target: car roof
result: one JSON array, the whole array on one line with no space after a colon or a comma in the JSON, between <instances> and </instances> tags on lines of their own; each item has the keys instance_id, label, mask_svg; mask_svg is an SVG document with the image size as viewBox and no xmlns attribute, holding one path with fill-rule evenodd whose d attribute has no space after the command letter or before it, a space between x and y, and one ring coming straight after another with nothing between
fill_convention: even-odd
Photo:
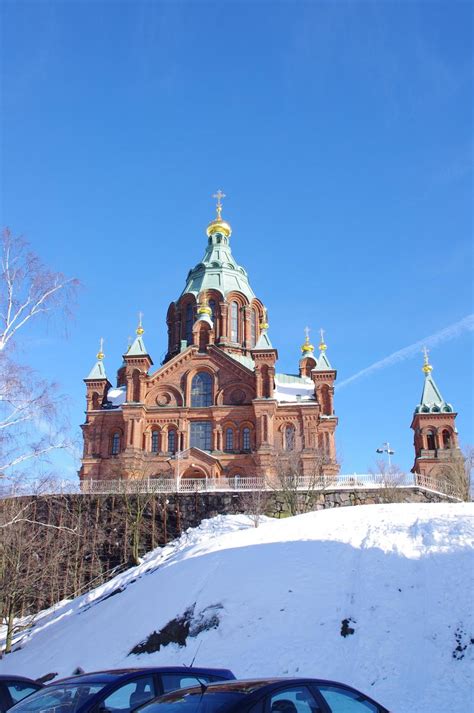
<instances>
[{"instance_id":1,"label":"car roof","mask_svg":"<svg viewBox=\"0 0 474 713\"><path fill-rule=\"evenodd\" d=\"M98 671L75 675L53 681L48 685L56 685L60 683L109 683L121 679L125 680L129 677L134 677L137 673L150 674L156 673L167 674L179 673L211 674L221 676L231 680L235 679L234 674L228 669L212 668L208 667L164 666L158 667L138 667L122 669Z\"/></svg>"},{"instance_id":2,"label":"car roof","mask_svg":"<svg viewBox=\"0 0 474 713\"><path fill-rule=\"evenodd\" d=\"M347 688L351 688L351 686L330 680L308 677L267 677L269 678L229 680L227 681L213 682L206 685L206 691L229 691L229 692L242 690L244 692L249 693L265 687L277 684L292 684L299 685L311 683L321 685L335 685ZM186 687L177 691L171 691L164 695L170 696L184 691L202 693L202 687L200 685Z\"/></svg>"}]
</instances>

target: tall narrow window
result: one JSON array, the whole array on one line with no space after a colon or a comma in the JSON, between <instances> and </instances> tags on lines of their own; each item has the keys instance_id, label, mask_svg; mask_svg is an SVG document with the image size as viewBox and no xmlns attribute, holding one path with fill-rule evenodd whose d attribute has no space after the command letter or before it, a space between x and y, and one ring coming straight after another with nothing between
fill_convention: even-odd
<instances>
[{"instance_id":1,"label":"tall narrow window","mask_svg":"<svg viewBox=\"0 0 474 713\"><path fill-rule=\"evenodd\" d=\"M257 316L256 311L252 308L251 315L251 348L255 347L256 342L257 326Z\"/></svg>"},{"instance_id":2,"label":"tall narrow window","mask_svg":"<svg viewBox=\"0 0 474 713\"><path fill-rule=\"evenodd\" d=\"M289 425L285 427L284 436L284 444L285 450L289 451L294 449L295 441L295 430L294 426Z\"/></svg>"},{"instance_id":3,"label":"tall narrow window","mask_svg":"<svg viewBox=\"0 0 474 713\"><path fill-rule=\"evenodd\" d=\"M193 307L190 303L186 306L185 319L185 338L187 342L188 346L192 344L193 338L192 332L193 324Z\"/></svg>"},{"instance_id":4,"label":"tall narrow window","mask_svg":"<svg viewBox=\"0 0 474 713\"><path fill-rule=\"evenodd\" d=\"M251 446L250 439L250 428L246 427L244 427L242 431L242 450L246 451L250 451Z\"/></svg>"},{"instance_id":5,"label":"tall narrow window","mask_svg":"<svg viewBox=\"0 0 474 713\"><path fill-rule=\"evenodd\" d=\"M198 448L202 450L211 451L211 444L212 430L210 422L191 422L190 431L190 446Z\"/></svg>"},{"instance_id":6,"label":"tall narrow window","mask_svg":"<svg viewBox=\"0 0 474 713\"><path fill-rule=\"evenodd\" d=\"M158 453L159 449L159 432L155 430L152 433L151 445L151 449L153 453Z\"/></svg>"},{"instance_id":7,"label":"tall narrow window","mask_svg":"<svg viewBox=\"0 0 474 713\"><path fill-rule=\"evenodd\" d=\"M208 303L211 310L211 318L213 322L215 321L216 311L216 303L214 299L210 299Z\"/></svg>"},{"instance_id":8,"label":"tall narrow window","mask_svg":"<svg viewBox=\"0 0 474 713\"><path fill-rule=\"evenodd\" d=\"M234 448L234 433L232 428L227 428L226 431L226 441L225 450L228 451L232 451Z\"/></svg>"},{"instance_id":9,"label":"tall narrow window","mask_svg":"<svg viewBox=\"0 0 474 713\"><path fill-rule=\"evenodd\" d=\"M120 451L120 432L115 432L112 437L111 450L111 454L113 455L117 455Z\"/></svg>"},{"instance_id":10,"label":"tall narrow window","mask_svg":"<svg viewBox=\"0 0 474 713\"><path fill-rule=\"evenodd\" d=\"M435 440L435 436L433 432L432 431L428 431L426 435L427 439L427 449L430 450L434 450L436 449Z\"/></svg>"},{"instance_id":11,"label":"tall narrow window","mask_svg":"<svg viewBox=\"0 0 474 713\"><path fill-rule=\"evenodd\" d=\"M199 372L193 377L191 387L191 407L206 407L212 405L212 376L207 372Z\"/></svg>"},{"instance_id":12,"label":"tall narrow window","mask_svg":"<svg viewBox=\"0 0 474 713\"><path fill-rule=\"evenodd\" d=\"M168 452L172 453L173 455L176 451L176 431L171 429L168 433Z\"/></svg>"},{"instance_id":13,"label":"tall narrow window","mask_svg":"<svg viewBox=\"0 0 474 713\"><path fill-rule=\"evenodd\" d=\"M231 329L230 338L232 342L238 342L238 302L231 302Z\"/></svg>"}]
</instances>

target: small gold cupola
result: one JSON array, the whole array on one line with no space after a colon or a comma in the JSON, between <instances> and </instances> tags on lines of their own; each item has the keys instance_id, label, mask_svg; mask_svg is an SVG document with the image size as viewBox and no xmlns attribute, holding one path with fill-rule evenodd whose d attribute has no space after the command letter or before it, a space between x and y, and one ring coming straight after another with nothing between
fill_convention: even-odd
<instances>
[{"instance_id":1,"label":"small gold cupola","mask_svg":"<svg viewBox=\"0 0 474 713\"><path fill-rule=\"evenodd\" d=\"M218 233L222 234L226 237L229 238L232 232L230 224L222 219L221 212L222 214L222 199L226 197L224 193L219 189L212 197L217 199L216 212L216 219L210 222L207 228L207 234L209 238L214 234Z\"/></svg>"},{"instance_id":2,"label":"small gold cupola","mask_svg":"<svg viewBox=\"0 0 474 713\"><path fill-rule=\"evenodd\" d=\"M429 359L428 354L429 354L429 350L428 350L425 345L423 349L424 359L424 364L422 368L422 371L426 374L424 375L429 375L433 369L432 365L429 363Z\"/></svg>"},{"instance_id":3,"label":"small gold cupola","mask_svg":"<svg viewBox=\"0 0 474 713\"><path fill-rule=\"evenodd\" d=\"M309 327L305 327L305 341L301 347L302 354L305 355L309 354L314 352L314 347L310 342L309 334L310 330Z\"/></svg>"},{"instance_id":4,"label":"small gold cupola","mask_svg":"<svg viewBox=\"0 0 474 713\"><path fill-rule=\"evenodd\" d=\"M102 337L100 339L100 345L99 350L96 356L96 358L100 361L102 361L104 359L105 355L103 351L103 345L104 341Z\"/></svg>"},{"instance_id":5,"label":"small gold cupola","mask_svg":"<svg viewBox=\"0 0 474 713\"><path fill-rule=\"evenodd\" d=\"M327 346L324 339L324 331L321 327L320 332L320 342L318 347L321 352L325 352L327 350Z\"/></svg>"},{"instance_id":6,"label":"small gold cupola","mask_svg":"<svg viewBox=\"0 0 474 713\"><path fill-rule=\"evenodd\" d=\"M139 336L143 335L145 330L144 329L142 325L143 312L139 312L139 316L138 314L139 320L138 325L136 330L136 334Z\"/></svg>"},{"instance_id":7,"label":"small gold cupola","mask_svg":"<svg viewBox=\"0 0 474 713\"><path fill-rule=\"evenodd\" d=\"M207 295L208 294L204 293L201 298L197 312L198 315L206 314L211 316L212 312L212 311L210 307L209 306Z\"/></svg>"}]
</instances>

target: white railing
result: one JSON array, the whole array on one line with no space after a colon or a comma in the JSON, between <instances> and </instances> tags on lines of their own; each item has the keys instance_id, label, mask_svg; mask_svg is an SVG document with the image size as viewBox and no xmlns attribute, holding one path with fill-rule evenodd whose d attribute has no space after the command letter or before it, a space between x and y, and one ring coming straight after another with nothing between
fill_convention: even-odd
<instances>
[{"instance_id":1,"label":"white railing","mask_svg":"<svg viewBox=\"0 0 474 713\"><path fill-rule=\"evenodd\" d=\"M297 476L288 478L284 484L281 480L256 477L186 478L177 479L160 477L147 479L113 480L56 481L32 481L20 483L8 482L0 483L0 498L17 497L28 495L52 495L79 494L83 495L199 493L208 492L247 492L264 490L271 492L288 489L325 491L407 488L419 488L456 498L455 488L448 481L415 474L409 474L393 477L381 474L358 474L354 473L335 476Z\"/></svg>"}]
</instances>

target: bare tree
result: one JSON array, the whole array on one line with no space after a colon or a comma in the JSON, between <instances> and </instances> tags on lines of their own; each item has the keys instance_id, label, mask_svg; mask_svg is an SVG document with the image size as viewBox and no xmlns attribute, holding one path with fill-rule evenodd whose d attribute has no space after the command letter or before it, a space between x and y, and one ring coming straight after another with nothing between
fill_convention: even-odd
<instances>
[{"instance_id":1,"label":"bare tree","mask_svg":"<svg viewBox=\"0 0 474 713\"><path fill-rule=\"evenodd\" d=\"M473 493L472 486L472 474L474 467L474 446L466 446L449 461L443 463L441 468L437 468L435 475L441 482L447 492L452 492L453 495L464 501L468 501L472 500Z\"/></svg>"},{"instance_id":2,"label":"bare tree","mask_svg":"<svg viewBox=\"0 0 474 713\"><path fill-rule=\"evenodd\" d=\"M35 254L30 251L26 242L19 238L14 238L7 228L2 234L0 244L1 259L0 270L0 474L18 473L22 467L29 466L48 455L51 451L70 446L61 417L64 400L59 394L57 386L40 379L31 367L20 363L18 359L19 332L32 321L53 316L69 316L78 282L46 268Z\"/></svg>"},{"instance_id":3,"label":"bare tree","mask_svg":"<svg viewBox=\"0 0 474 713\"><path fill-rule=\"evenodd\" d=\"M275 458L275 476L268 481L269 486L279 493L285 508L292 515L302 514L313 510L321 492L325 490L332 482L330 476L325 476L325 471L330 459L324 450L318 448L312 452L310 459L303 465L302 451L294 449L277 451Z\"/></svg>"},{"instance_id":4,"label":"bare tree","mask_svg":"<svg viewBox=\"0 0 474 713\"><path fill-rule=\"evenodd\" d=\"M375 468L369 468L369 472L374 476L374 480L378 483L378 492L381 500L386 503L398 503L404 501L404 497L403 486L406 482L406 475L400 467L396 464L389 464L383 459L377 460Z\"/></svg>"},{"instance_id":5,"label":"bare tree","mask_svg":"<svg viewBox=\"0 0 474 713\"><path fill-rule=\"evenodd\" d=\"M263 478L261 488L254 490L243 492L241 495L241 504L244 512L249 518L256 529L258 527L268 509L270 501L270 493L265 489L265 482Z\"/></svg>"}]
</instances>

